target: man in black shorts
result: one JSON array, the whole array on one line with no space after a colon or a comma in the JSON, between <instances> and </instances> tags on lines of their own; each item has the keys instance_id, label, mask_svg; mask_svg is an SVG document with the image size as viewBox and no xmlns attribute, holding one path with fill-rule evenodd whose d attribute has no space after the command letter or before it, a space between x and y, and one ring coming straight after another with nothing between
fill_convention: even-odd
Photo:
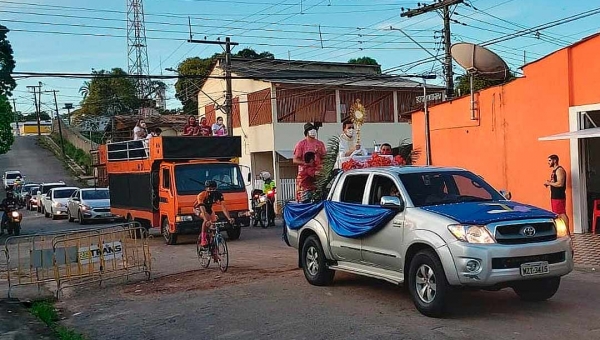
<instances>
[{"instance_id":1,"label":"man in black shorts","mask_svg":"<svg viewBox=\"0 0 600 340\"><path fill-rule=\"evenodd\" d=\"M213 205L219 203L221 206L223 212L232 225L234 223L234 219L232 219L226 207L222 193L216 190L217 188L217 181L209 180L205 182L205 190L198 194L194 207L198 210L197 214L203 218L203 222L201 232L201 246L203 247L208 246L207 231L211 224L211 223L216 222L218 218L216 214L212 209Z\"/></svg>"}]
</instances>

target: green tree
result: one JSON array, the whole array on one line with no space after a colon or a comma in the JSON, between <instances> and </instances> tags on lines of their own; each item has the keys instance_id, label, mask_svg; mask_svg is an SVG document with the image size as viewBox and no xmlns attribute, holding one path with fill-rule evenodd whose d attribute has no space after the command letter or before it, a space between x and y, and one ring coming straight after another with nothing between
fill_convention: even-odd
<instances>
[{"instance_id":1,"label":"green tree","mask_svg":"<svg viewBox=\"0 0 600 340\"><path fill-rule=\"evenodd\" d=\"M80 93L84 97L81 103L81 109L79 113L88 116L113 116L117 114L132 112L140 107L140 101L137 97L136 86L135 82L131 79L125 71L119 68L114 68L109 71L104 70L96 71L92 71L94 75L90 82L85 82L80 89Z\"/></svg>"},{"instance_id":2,"label":"green tree","mask_svg":"<svg viewBox=\"0 0 600 340\"><path fill-rule=\"evenodd\" d=\"M16 83L11 74L15 67L15 62L13 56L13 51L10 43L7 38L7 35L9 31L4 25L0 25L0 96L4 94L7 98L12 95L12 90L16 87Z\"/></svg>"},{"instance_id":3,"label":"green tree","mask_svg":"<svg viewBox=\"0 0 600 340\"><path fill-rule=\"evenodd\" d=\"M250 48L246 48L241 50L232 56L237 57L251 59L273 59L275 58L273 54L269 52L264 52L258 53L254 50Z\"/></svg>"},{"instance_id":4,"label":"green tree","mask_svg":"<svg viewBox=\"0 0 600 340\"><path fill-rule=\"evenodd\" d=\"M375 59L365 56L366 57L354 58L349 60L348 63L351 64L373 65L379 65L379 64Z\"/></svg>"},{"instance_id":5,"label":"green tree","mask_svg":"<svg viewBox=\"0 0 600 340\"><path fill-rule=\"evenodd\" d=\"M31 113L22 116L21 121L37 121L37 113ZM43 110L40 114L40 120L42 121L51 119L50 115L44 111Z\"/></svg>"},{"instance_id":6,"label":"green tree","mask_svg":"<svg viewBox=\"0 0 600 340\"><path fill-rule=\"evenodd\" d=\"M13 120L13 115L12 108L9 102L7 96L0 94L0 154L4 154L8 152L10 148L14 141L14 138L11 126L10 125Z\"/></svg>"},{"instance_id":7,"label":"green tree","mask_svg":"<svg viewBox=\"0 0 600 340\"><path fill-rule=\"evenodd\" d=\"M474 77L473 81L473 85L474 91L478 91L486 88L499 85L510 81L516 78L515 77L514 73L510 72L506 80L490 80L477 76ZM461 95L459 96L470 94L470 75L466 74L455 77L455 89L456 95Z\"/></svg>"}]
</instances>

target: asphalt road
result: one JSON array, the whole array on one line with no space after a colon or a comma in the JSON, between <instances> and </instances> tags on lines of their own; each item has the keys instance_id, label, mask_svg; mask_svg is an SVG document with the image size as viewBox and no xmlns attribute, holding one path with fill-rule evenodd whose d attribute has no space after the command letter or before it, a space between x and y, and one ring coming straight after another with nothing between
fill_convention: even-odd
<instances>
[{"instance_id":1,"label":"asphalt road","mask_svg":"<svg viewBox=\"0 0 600 340\"><path fill-rule=\"evenodd\" d=\"M418 313L404 290L389 283L338 272L333 286L327 287L310 286L297 266L296 251L284 245L280 238L281 229L245 228L239 241L229 242L230 269L224 274L213 267L201 270L196 257L193 237L175 246L166 246L159 235L149 240L152 257L152 281L110 282L101 287L93 284L68 291L57 305L64 313L64 323L94 339L383 339L600 339L600 273L577 270L564 278L560 289L554 298L543 303L523 303L508 289L497 292L460 292L452 299L449 317L444 319L427 318ZM0 169L21 169L32 181L55 180L70 180L67 172L51 154L35 145L35 137L18 138L11 152L0 157ZM25 233L72 228L78 225L63 220L53 221L33 213L26 213L22 228Z\"/></svg>"}]
</instances>

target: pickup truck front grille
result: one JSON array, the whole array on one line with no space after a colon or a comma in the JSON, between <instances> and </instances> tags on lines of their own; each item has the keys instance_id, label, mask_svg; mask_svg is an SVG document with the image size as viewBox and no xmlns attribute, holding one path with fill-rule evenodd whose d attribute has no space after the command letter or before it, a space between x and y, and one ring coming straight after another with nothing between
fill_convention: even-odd
<instances>
[{"instance_id":1,"label":"pickup truck front grille","mask_svg":"<svg viewBox=\"0 0 600 340\"><path fill-rule=\"evenodd\" d=\"M557 239L555 227L553 222L539 222L537 223L527 223L511 225L500 225L496 227L495 236L497 243L502 244L521 244L552 241ZM532 236L531 229L532 227L535 231Z\"/></svg>"},{"instance_id":2,"label":"pickup truck front grille","mask_svg":"<svg viewBox=\"0 0 600 340\"><path fill-rule=\"evenodd\" d=\"M492 259L492 269L505 269L518 268L524 263L546 261L550 264L558 263L566 261L566 255L564 251L554 253L538 255L517 257L495 258Z\"/></svg>"}]
</instances>

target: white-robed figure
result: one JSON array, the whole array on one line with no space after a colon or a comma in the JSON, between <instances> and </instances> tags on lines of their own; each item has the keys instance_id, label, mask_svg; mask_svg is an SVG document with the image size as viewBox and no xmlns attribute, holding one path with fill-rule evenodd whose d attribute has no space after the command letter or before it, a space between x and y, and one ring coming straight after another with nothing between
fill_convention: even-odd
<instances>
[{"instance_id":1,"label":"white-robed figure","mask_svg":"<svg viewBox=\"0 0 600 340\"><path fill-rule=\"evenodd\" d=\"M356 134L354 129L354 125L352 121L346 121L342 123L343 132L339 138L339 147L337 159L336 163L335 168L341 169L342 164L341 159L342 157L359 156L367 156L368 152L359 144L357 144L357 139Z\"/></svg>"}]
</instances>

